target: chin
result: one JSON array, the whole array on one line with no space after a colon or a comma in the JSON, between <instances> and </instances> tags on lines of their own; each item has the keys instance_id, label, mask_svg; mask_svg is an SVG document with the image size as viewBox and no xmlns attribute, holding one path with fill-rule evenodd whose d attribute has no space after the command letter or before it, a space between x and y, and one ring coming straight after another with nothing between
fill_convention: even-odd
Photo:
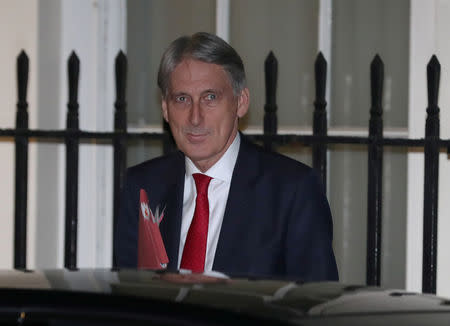
<instances>
[{"instance_id":1,"label":"chin","mask_svg":"<svg viewBox=\"0 0 450 326\"><path fill-rule=\"evenodd\" d=\"M193 162L197 162L207 160L211 155L212 154L208 155L207 153L191 152L184 152L186 156L188 156Z\"/></svg>"},{"instance_id":2,"label":"chin","mask_svg":"<svg viewBox=\"0 0 450 326\"><path fill-rule=\"evenodd\" d=\"M189 144L191 143L187 144L183 147L186 150L182 151L187 154L187 153L191 154L188 156L192 157L194 156L197 157L204 157L209 155L207 154L211 152L211 151L207 145L208 144Z\"/></svg>"}]
</instances>

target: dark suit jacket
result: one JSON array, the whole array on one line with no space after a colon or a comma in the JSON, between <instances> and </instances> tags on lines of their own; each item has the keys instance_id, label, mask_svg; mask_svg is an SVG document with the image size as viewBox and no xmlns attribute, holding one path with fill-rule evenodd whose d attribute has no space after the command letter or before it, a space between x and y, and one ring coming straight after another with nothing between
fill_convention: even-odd
<instances>
[{"instance_id":1,"label":"dark suit jacket","mask_svg":"<svg viewBox=\"0 0 450 326\"><path fill-rule=\"evenodd\" d=\"M338 274L332 247L332 220L330 210L319 179L312 169L303 164L276 153L267 152L248 141L241 134L241 144L233 174L222 226L212 269L231 275L245 275L294 278L306 281L337 280ZM116 261L119 267L137 267L137 248L139 208L139 192L141 188L147 192L151 210L155 210L157 205L161 208L165 207L165 213L160 228L169 259L168 269L177 269L182 211L185 168L185 157L180 151L169 155L150 160L129 169L122 198L120 214L116 228Z\"/></svg>"}]
</instances>

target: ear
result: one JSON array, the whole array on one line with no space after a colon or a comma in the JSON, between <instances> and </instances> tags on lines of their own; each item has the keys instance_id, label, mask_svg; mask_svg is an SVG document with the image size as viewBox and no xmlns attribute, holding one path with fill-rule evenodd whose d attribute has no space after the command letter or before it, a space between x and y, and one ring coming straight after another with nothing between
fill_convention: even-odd
<instances>
[{"instance_id":1,"label":"ear","mask_svg":"<svg viewBox=\"0 0 450 326\"><path fill-rule=\"evenodd\" d=\"M162 111L164 120L168 123L169 123L167 107L167 103L165 99L165 97L163 97L162 100Z\"/></svg>"},{"instance_id":2,"label":"ear","mask_svg":"<svg viewBox=\"0 0 450 326\"><path fill-rule=\"evenodd\" d=\"M249 90L248 88L244 88L241 92L241 93L238 97L238 104L237 115L240 119L241 118L247 113L249 107L250 101L250 95Z\"/></svg>"}]
</instances>

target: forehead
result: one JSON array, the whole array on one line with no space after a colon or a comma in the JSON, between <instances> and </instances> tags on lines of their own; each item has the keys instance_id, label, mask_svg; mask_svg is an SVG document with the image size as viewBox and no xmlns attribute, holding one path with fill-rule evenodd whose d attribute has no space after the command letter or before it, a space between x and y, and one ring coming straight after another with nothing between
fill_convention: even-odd
<instances>
[{"instance_id":1,"label":"forehead","mask_svg":"<svg viewBox=\"0 0 450 326\"><path fill-rule=\"evenodd\" d=\"M206 89L220 89L231 88L231 84L227 73L222 66L216 64L203 62L198 60L190 59L185 59L177 65L171 75L170 82L170 89L172 92L183 91L192 91Z\"/></svg>"}]
</instances>

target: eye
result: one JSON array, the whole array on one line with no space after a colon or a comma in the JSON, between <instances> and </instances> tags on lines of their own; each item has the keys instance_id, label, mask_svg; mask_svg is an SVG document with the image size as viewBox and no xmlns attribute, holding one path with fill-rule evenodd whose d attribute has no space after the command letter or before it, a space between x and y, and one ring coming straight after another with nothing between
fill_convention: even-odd
<instances>
[{"instance_id":1,"label":"eye","mask_svg":"<svg viewBox=\"0 0 450 326\"><path fill-rule=\"evenodd\" d=\"M189 97L185 95L178 95L180 96L175 96L175 102L180 103L189 103Z\"/></svg>"},{"instance_id":2,"label":"eye","mask_svg":"<svg viewBox=\"0 0 450 326\"><path fill-rule=\"evenodd\" d=\"M216 100L217 98L216 94L212 93L208 93L205 97L205 100L210 101Z\"/></svg>"}]
</instances>

